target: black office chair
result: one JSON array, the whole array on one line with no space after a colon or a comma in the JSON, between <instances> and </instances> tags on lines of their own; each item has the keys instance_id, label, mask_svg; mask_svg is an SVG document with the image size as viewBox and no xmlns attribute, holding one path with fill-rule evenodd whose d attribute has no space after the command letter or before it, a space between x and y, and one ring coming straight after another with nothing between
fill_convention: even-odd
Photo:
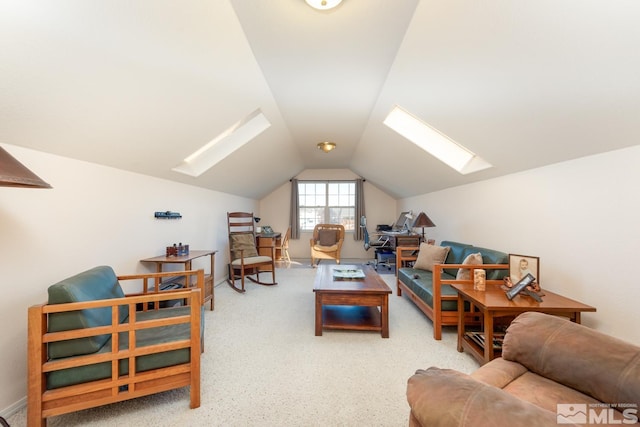
<instances>
[{"instance_id":1,"label":"black office chair","mask_svg":"<svg viewBox=\"0 0 640 427\"><path fill-rule=\"evenodd\" d=\"M378 265L385 265L389 270L394 263L388 260L393 260L393 251L390 247L390 242L388 237L381 234L376 234L377 239L372 241L366 226L366 217L362 215L360 222L360 227L363 228L364 236L364 247L367 252L371 248L375 248L375 253L374 260L366 263L370 265L373 263L374 268L377 272Z\"/></svg>"}]
</instances>

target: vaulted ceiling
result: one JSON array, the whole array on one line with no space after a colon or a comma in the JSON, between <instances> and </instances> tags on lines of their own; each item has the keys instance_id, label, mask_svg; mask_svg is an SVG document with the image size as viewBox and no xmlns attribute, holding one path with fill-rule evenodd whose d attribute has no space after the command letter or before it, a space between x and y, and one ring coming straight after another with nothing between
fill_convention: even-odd
<instances>
[{"instance_id":1,"label":"vaulted ceiling","mask_svg":"<svg viewBox=\"0 0 640 427\"><path fill-rule=\"evenodd\" d=\"M640 120L640 3L636 0L494 0L475 2L464 0L344 0L335 10L320 12L309 7L303 0L4 0L0 2L0 143L17 145L234 194L260 199L305 169L348 168L395 197L407 197L602 152L638 144ZM492 163L493 168L467 175L458 174L381 123L394 105L399 105ZM259 108L272 126L196 179L171 170L188 155ZM316 143L326 140L335 142L339 147L328 155L316 149Z\"/></svg>"}]
</instances>

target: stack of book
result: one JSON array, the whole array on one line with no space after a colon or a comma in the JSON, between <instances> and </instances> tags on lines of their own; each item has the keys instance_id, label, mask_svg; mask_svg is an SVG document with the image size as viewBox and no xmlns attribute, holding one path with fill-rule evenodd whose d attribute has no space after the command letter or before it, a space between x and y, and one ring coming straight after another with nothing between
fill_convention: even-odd
<instances>
[{"instance_id":1,"label":"stack of book","mask_svg":"<svg viewBox=\"0 0 640 427\"><path fill-rule=\"evenodd\" d=\"M466 332L465 334L469 339L477 344L484 349L485 345L485 336L484 332L477 332L474 331L470 332ZM501 332L494 332L493 341L493 346L494 350L501 350L505 334Z\"/></svg>"}]
</instances>

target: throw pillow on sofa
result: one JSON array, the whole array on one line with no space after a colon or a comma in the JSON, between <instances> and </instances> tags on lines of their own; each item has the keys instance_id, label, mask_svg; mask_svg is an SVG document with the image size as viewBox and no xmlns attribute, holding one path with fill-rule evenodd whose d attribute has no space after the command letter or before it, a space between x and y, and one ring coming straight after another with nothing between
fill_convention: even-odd
<instances>
[{"instance_id":1,"label":"throw pillow on sofa","mask_svg":"<svg viewBox=\"0 0 640 427\"><path fill-rule=\"evenodd\" d=\"M444 247L432 245L425 243L421 243L419 252L416 260L414 264L414 268L430 271L433 271L433 264L440 264L444 263L450 248L447 246Z\"/></svg>"},{"instance_id":2,"label":"throw pillow on sofa","mask_svg":"<svg viewBox=\"0 0 640 427\"><path fill-rule=\"evenodd\" d=\"M479 265L483 264L482 254L479 252L470 254L464 259L463 264L474 265ZM457 273L456 280L470 280L471 276L470 269L466 269L460 268Z\"/></svg>"}]
</instances>

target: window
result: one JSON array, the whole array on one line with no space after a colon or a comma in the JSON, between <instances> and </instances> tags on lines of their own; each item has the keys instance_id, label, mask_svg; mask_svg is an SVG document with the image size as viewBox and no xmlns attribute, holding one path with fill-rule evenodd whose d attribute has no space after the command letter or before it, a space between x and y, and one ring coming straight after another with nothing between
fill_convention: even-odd
<instances>
[{"instance_id":1,"label":"window","mask_svg":"<svg viewBox=\"0 0 640 427\"><path fill-rule=\"evenodd\" d=\"M299 205L300 231L313 231L315 225L323 223L342 224L346 231L354 231L355 221L355 182L345 182L307 181L298 183L299 197Z\"/></svg>"}]
</instances>

